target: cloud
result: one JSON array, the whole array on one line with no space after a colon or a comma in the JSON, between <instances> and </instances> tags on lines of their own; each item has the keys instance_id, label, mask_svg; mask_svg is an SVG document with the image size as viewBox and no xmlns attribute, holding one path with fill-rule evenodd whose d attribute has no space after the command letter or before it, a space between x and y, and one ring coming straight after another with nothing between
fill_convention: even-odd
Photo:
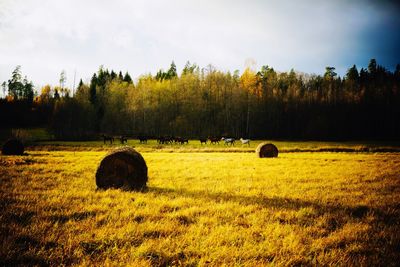
<instances>
[{"instance_id":1,"label":"cloud","mask_svg":"<svg viewBox=\"0 0 400 267\"><path fill-rule=\"evenodd\" d=\"M100 65L117 70L128 71L135 77L148 72L154 73L160 68L167 68L174 59L179 69L189 60L203 66L211 63L219 69L232 71L245 68L245 59L254 58L260 66L266 64L283 71L293 68L303 71L321 73L327 65L336 66L341 74L352 64L364 64L372 57L382 58L383 62L391 65L399 44L399 38L392 37L398 30L399 21L395 11L398 6L389 1L378 2L365 0L347 1L343 0L333 1L271 1L185 1L173 0L139 1L117 0L113 1L43 0L2 0L0 4L0 81L7 80L16 64L22 65L22 69L38 86L47 83L57 84L61 70L67 70L67 84L71 86L73 74L76 69L78 78L89 79ZM373 40L378 37L385 42Z\"/></svg>"}]
</instances>

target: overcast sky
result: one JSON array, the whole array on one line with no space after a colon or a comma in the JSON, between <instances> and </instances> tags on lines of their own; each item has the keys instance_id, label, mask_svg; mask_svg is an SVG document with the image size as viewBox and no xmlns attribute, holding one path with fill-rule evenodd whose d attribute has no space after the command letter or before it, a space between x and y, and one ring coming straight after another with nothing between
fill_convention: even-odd
<instances>
[{"instance_id":1,"label":"overcast sky","mask_svg":"<svg viewBox=\"0 0 400 267\"><path fill-rule=\"evenodd\" d=\"M81 77L86 82L101 65L109 69L128 71L134 79L145 73L155 73L159 68L167 69L173 59L180 71L187 60L203 67L210 64L223 71L243 70L249 59L255 61L257 69L264 65L269 65L280 71L296 70L309 73L323 74L325 66L334 66L341 75L353 64L365 68L371 58L376 58L378 63L392 70L400 60L400 8L390 1L348 0L253 0L211 0L207 1L173 0L163 1L142 0L0 0L0 83L9 79L15 66L22 65L22 72L38 87L48 83L58 85L61 71L66 70L67 86L72 87L76 71L76 85Z\"/></svg>"}]
</instances>

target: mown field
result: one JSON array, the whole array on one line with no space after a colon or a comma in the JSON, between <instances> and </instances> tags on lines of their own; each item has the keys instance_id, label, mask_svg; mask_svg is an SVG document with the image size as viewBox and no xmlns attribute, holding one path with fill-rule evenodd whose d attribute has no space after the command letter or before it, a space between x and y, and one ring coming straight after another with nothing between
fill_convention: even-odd
<instances>
[{"instance_id":1,"label":"mown field","mask_svg":"<svg viewBox=\"0 0 400 267\"><path fill-rule=\"evenodd\" d=\"M234 147L216 146L201 146L193 141L187 146L159 146L156 142L140 146L137 141L131 140L127 143L142 153L149 169L148 189L143 192L130 192L119 190L97 190L94 176L98 163L113 146L96 143L43 143L29 147L26 156L0 156L0 231L1 235L0 265L71 265L98 266L111 265L152 266L258 266L267 265L290 266L315 265L364 266L397 266L400 258L400 153L371 153L369 148L383 146L371 144L366 151L364 144L296 143L275 142L282 152L277 159L260 159L253 153L256 142L249 148L238 144ZM347 152L323 152L328 148L358 148L350 150L330 150Z\"/></svg>"}]
</instances>

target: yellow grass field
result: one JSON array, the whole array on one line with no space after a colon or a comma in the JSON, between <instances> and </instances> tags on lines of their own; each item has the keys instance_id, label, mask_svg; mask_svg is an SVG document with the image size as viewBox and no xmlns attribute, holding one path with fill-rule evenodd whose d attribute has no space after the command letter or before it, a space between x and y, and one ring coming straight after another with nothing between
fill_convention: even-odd
<instances>
[{"instance_id":1,"label":"yellow grass field","mask_svg":"<svg viewBox=\"0 0 400 267\"><path fill-rule=\"evenodd\" d=\"M149 171L148 189L144 192L130 192L119 190L97 190L94 177L96 168L106 151L32 150L25 156L0 156L0 236L0 266L30 265L135 266L293 266L315 265L354 266L398 266L400 258L400 153L330 153L322 152L280 153L278 158L260 159L253 153L194 152L172 153L140 150L146 161Z\"/></svg>"}]
</instances>

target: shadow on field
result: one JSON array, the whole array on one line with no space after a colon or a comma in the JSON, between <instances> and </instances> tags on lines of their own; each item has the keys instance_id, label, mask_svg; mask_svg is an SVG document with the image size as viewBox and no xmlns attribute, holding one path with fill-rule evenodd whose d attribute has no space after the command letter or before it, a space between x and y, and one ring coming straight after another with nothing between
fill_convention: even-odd
<instances>
[{"instance_id":1,"label":"shadow on field","mask_svg":"<svg viewBox=\"0 0 400 267\"><path fill-rule=\"evenodd\" d=\"M330 202L324 203L309 201L296 198L270 197L261 195L255 196L247 196L223 193L217 193L206 191L192 191L184 189L171 189L156 187L149 187L148 191L163 195L176 197L180 196L201 199L208 202L220 203L225 202L235 202L241 205L254 205L266 208L271 208L285 210L291 210L298 211L305 208L312 208L315 212L306 220L280 220L281 223L299 224L303 225L305 224L310 225L314 223L314 218L324 215L328 215L331 219L330 228L339 228L350 219L354 220L363 219L369 214L374 216L375 220L388 226L398 224L400 216L400 203L385 206L377 208L364 205L349 206Z\"/></svg>"},{"instance_id":2,"label":"shadow on field","mask_svg":"<svg viewBox=\"0 0 400 267\"><path fill-rule=\"evenodd\" d=\"M314 232L314 238L328 238L337 231L340 232L349 223L361 223L370 227L365 239L357 241L362 248L358 252L354 252L352 256L355 264L366 257L374 262L378 262L384 266L392 265L393 262L397 262L399 256L400 240L400 203L380 203L376 206L356 205L352 206L339 203L311 201L295 198L273 197L269 197L261 195L255 196L248 196L232 194L210 192L205 190L193 191L182 189L177 190L155 187L150 187L148 191L163 195L167 197L176 198L180 196L198 199L210 203L210 206L221 203L228 202L233 202L242 205L250 205L266 209L267 220L281 224L294 225L297 227L315 227L320 230ZM347 242L344 237L337 242L333 242L327 249L344 249L353 244L350 238ZM249 223L243 222L243 227L250 227ZM393 188L388 188L393 195ZM397 191L400 185L396 183ZM285 211L295 211L295 213L286 212ZM336 240L334 236L332 240Z\"/></svg>"}]
</instances>

